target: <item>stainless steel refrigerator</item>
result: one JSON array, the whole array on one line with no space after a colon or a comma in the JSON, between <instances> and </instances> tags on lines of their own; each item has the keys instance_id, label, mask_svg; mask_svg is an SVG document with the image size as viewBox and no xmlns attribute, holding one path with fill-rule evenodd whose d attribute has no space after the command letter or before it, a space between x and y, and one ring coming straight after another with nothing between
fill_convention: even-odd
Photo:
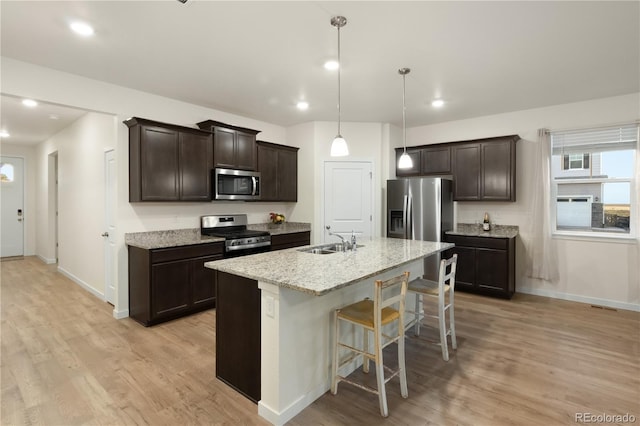
<instances>
[{"instance_id":1,"label":"stainless steel refrigerator","mask_svg":"<svg viewBox=\"0 0 640 426\"><path fill-rule=\"evenodd\" d=\"M404 179L387 180L387 237L442 242L445 232L453 229L453 206L452 181L444 178L404 178ZM437 280L439 255L434 255L425 259L425 275L427 279Z\"/></svg>"}]
</instances>

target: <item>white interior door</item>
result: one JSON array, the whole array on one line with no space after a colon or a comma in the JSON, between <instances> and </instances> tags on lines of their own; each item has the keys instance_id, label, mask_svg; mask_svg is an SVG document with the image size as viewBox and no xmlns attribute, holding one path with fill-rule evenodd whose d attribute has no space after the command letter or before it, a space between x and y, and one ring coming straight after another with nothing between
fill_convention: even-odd
<instances>
[{"instance_id":1,"label":"white interior door","mask_svg":"<svg viewBox=\"0 0 640 426\"><path fill-rule=\"evenodd\" d=\"M368 237L372 235L373 229L373 186L372 163L364 161L360 162L338 162L326 161L324 169L324 221L325 225L323 242L330 242L337 238L329 236L326 226L330 226L331 232L339 234L346 238L350 236L352 231L359 237Z\"/></svg>"},{"instance_id":2,"label":"white interior door","mask_svg":"<svg viewBox=\"0 0 640 426\"><path fill-rule=\"evenodd\" d=\"M104 245L105 267L105 297L107 302L115 305L115 285L116 267L115 269L116 249L115 239L116 233L116 165L115 150L105 151L105 231L103 235L105 243Z\"/></svg>"},{"instance_id":3,"label":"white interior door","mask_svg":"<svg viewBox=\"0 0 640 426\"><path fill-rule=\"evenodd\" d=\"M1 220L0 229L1 233L0 244L0 257L24 256L24 162L23 158L3 156L0 159L0 208Z\"/></svg>"}]
</instances>

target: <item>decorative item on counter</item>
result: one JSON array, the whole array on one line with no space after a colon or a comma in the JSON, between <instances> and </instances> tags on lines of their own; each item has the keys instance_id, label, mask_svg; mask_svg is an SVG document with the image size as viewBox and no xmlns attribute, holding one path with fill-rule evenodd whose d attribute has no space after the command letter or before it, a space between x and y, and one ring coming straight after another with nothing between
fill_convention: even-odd
<instances>
[{"instance_id":1,"label":"decorative item on counter","mask_svg":"<svg viewBox=\"0 0 640 426\"><path fill-rule=\"evenodd\" d=\"M490 229L490 227L489 216L487 212L485 212L482 226L484 231L489 231Z\"/></svg>"},{"instance_id":2,"label":"decorative item on counter","mask_svg":"<svg viewBox=\"0 0 640 426\"><path fill-rule=\"evenodd\" d=\"M273 224L281 224L285 222L285 215L278 213L271 212L270 215L270 219Z\"/></svg>"}]
</instances>

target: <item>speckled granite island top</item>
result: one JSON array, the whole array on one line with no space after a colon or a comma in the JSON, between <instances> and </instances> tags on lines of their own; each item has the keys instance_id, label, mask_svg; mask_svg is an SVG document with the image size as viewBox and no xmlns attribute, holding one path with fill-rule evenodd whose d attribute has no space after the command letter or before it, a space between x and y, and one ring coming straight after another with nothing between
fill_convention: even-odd
<instances>
[{"instance_id":1,"label":"speckled granite island top","mask_svg":"<svg viewBox=\"0 0 640 426\"><path fill-rule=\"evenodd\" d=\"M453 244L386 238L371 238L358 241L362 246L355 251L339 252L328 254L316 254L301 252L307 246L204 263L206 267L255 280L269 283L282 287L313 294L318 296L363 280L400 266L450 248Z\"/></svg>"},{"instance_id":2,"label":"speckled granite island top","mask_svg":"<svg viewBox=\"0 0 640 426\"><path fill-rule=\"evenodd\" d=\"M518 226L502 225L492 225L491 230L489 231L484 231L481 224L469 224L459 223L456 230L452 231L447 231L446 234L453 235L498 238L513 238L517 236L519 232Z\"/></svg>"}]
</instances>

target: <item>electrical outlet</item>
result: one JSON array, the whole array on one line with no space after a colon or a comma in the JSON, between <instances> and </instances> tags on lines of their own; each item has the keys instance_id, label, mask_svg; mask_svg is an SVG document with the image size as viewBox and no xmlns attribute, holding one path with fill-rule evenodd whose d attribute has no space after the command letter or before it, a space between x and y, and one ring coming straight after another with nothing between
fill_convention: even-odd
<instances>
[{"instance_id":1,"label":"electrical outlet","mask_svg":"<svg viewBox=\"0 0 640 426\"><path fill-rule=\"evenodd\" d=\"M267 296L266 299L265 305L266 315L272 318L274 318L274 309L275 301L273 297L271 296Z\"/></svg>"}]
</instances>

